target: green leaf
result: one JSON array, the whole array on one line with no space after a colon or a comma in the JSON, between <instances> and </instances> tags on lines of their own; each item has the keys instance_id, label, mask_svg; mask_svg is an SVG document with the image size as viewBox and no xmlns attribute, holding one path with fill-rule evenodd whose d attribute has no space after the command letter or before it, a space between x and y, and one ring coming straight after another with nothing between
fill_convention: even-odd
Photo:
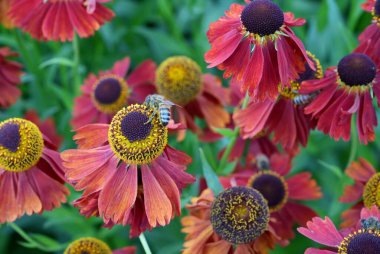
<instances>
[{"instance_id":1,"label":"green leaf","mask_svg":"<svg viewBox=\"0 0 380 254\"><path fill-rule=\"evenodd\" d=\"M228 163L219 173L222 175L227 176L225 175L230 175L234 170L237 164L238 160L235 160L235 161Z\"/></svg>"},{"instance_id":2,"label":"green leaf","mask_svg":"<svg viewBox=\"0 0 380 254\"><path fill-rule=\"evenodd\" d=\"M204 176L206 180L207 184L208 187L213 191L215 196L219 194L219 193L223 191L223 187L220 182L218 177L214 171L209 164L202 149L200 149L200 154L202 165Z\"/></svg>"},{"instance_id":3,"label":"green leaf","mask_svg":"<svg viewBox=\"0 0 380 254\"><path fill-rule=\"evenodd\" d=\"M60 65L65 66L72 67L74 66L74 62L71 60L66 58L60 57L56 57L58 58L53 58L44 62L41 64L40 64L39 68L42 69L52 65Z\"/></svg>"},{"instance_id":4,"label":"green leaf","mask_svg":"<svg viewBox=\"0 0 380 254\"><path fill-rule=\"evenodd\" d=\"M328 163L321 160L318 160L318 163L330 170L333 174L337 176L339 179L342 178L343 174L340 168L334 165Z\"/></svg>"},{"instance_id":5,"label":"green leaf","mask_svg":"<svg viewBox=\"0 0 380 254\"><path fill-rule=\"evenodd\" d=\"M225 137L230 138L234 137L235 133L234 134L234 130L227 128L212 128L213 131Z\"/></svg>"},{"instance_id":6,"label":"green leaf","mask_svg":"<svg viewBox=\"0 0 380 254\"><path fill-rule=\"evenodd\" d=\"M47 247L46 249L50 250L51 251L55 251L62 250L66 245L67 244L62 244L51 238L45 235L34 233L30 233L32 234L28 234L37 242L40 243L41 246Z\"/></svg>"}]
</instances>

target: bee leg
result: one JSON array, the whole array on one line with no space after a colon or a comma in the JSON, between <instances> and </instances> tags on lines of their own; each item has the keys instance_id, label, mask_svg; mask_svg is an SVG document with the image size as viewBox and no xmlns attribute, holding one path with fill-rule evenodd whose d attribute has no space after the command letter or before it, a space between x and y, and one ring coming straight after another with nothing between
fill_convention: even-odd
<instances>
[{"instance_id":1,"label":"bee leg","mask_svg":"<svg viewBox=\"0 0 380 254\"><path fill-rule=\"evenodd\" d=\"M158 110L155 106L154 109L153 113L150 118L149 118L147 122L143 123L146 124L147 124L152 121L153 117L157 114Z\"/></svg>"}]
</instances>

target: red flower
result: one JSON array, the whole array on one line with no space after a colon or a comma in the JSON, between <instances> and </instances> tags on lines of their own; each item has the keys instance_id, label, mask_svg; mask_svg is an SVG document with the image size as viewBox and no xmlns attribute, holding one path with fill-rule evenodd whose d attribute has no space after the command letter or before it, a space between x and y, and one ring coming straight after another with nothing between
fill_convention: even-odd
<instances>
[{"instance_id":1,"label":"red flower","mask_svg":"<svg viewBox=\"0 0 380 254\"><path fill-rule=\"evenodd\" d=\"M371 209L363 208L360 213L360 219L356 221L355 227L348 229L338 231L331 220L326 216L324 220L318 217L313 218L312 221L309 221L306 228L298 228L298 231L305 236L318 243L319 243L329 247L323 249L309 248L305 251L305 254L332 254L336 253L340 254L351 253L362 253L371 254L380 253L380 231L379 224L380 214L377 207L373 206Z\"/></svg>"},{"instance_id":2,"label":"red flower","mask_svg":"<svg viewBox=\"0 0 380 254\"><path fill-rule=\"evenodd\" d=\"M371 57L375 61L380 62L380 0L368 0L361 6L364 10L371 13L373 17L373 21L359 36L359 45L356 51L362 52L366 54Z\"/></svg>"},{"instance_id":3,"label":"red flower","mask_svg":"<svg viewBox=\"0 0 380 254\"><path fill-rule=\"evenodd\" d=\"M127 57L122 60L115 63L112 69L107 71L102 72L97 76L90 74L81 88L83 94L75 100L72 123L73 128L76 129L87 124L94 123L110 123L113 115L125 105L135 103L142 103L146 96L155 92L154 82L156 65L153 61L149 60L143 62L132 72L126 77L130 64L130 58Z\"/></svg>"},{"instance_id":4,"label":"red flower","mask_svg":"<svg viewBox=\"0 0 380 254\"><path fill-rule=\"evenodd\" d=\"M182 56L175 56L167 59L161 63L157 70L156 79L157 89L160 94L170 101L179 105L181 107L177 107L178 121L195 133L199 134L202 141L213 141L221 137L211 131L212 128L223 128L230 122L230 116L224 107L229 101L229 90L222 87L222 83L219 78L210 74L202 74L201 69L197 63L188 57ZM206 120L207 127L202 130L195 122L196 117ZM178 140L183 140L185 137L185 130L178 131Z\"/></svg>"},{"instance_id":5,"label":"red flower","mask_svg":"<svg viewBox=\"0 0 380 254\"><path fill-rule=\"evenodd\" d=\"M228 177L221 178L221 182L225 188L233 185L251 187L259 191L267 201L269 207L271 220L269 224L277 235L285 240L294 238L294 234L292 229L295 224L305 225L307 221L317 215L314 211L305 205L297 203L299 201L314 200L322 197L322 193L320 192L320 188L309 172L303 172L290 176L291 160L289 156L285 154L274 153L268 157L262 153L247 158L245 167L238 172Z\"/></svg>"},{"instance_id":6,"label":"red flower","mask_svg":"<svg viewBox=\"0 0 380 254\"><path fill-rule=\"evenodd\" d=\"M298 145L306 146L310 130L314 128L316 124L312 120L310 116L305 116L304 112L304 108L312 99L316 95L299 95L298 91L302 86L302 81L313 79L322 78L323 74L322 68L315 56L308 52L308 55L318 70L314 71L306 64L305 71L299 74L299 79L291 82L291 89L278 87L280 94L275 101L268 99L261 101L251 100L246 109L237 111L234 115L234 119L237 126L241 127L241 134L244 139L253 137L264 131L268 134L274 133L273 141L280 144L288 151L294 153L298 150ZM231 85L237 84L233 82Z\"/></svg>"},{"instance_id":7,"label":"red flower","mask_svg":"<svg viewBox=\"0 0 380 254\"><path fill-rule=\"evenodd\" d=\"M4 0L0 1L0 24L1 24L6 28L12 28L13 26L13 25L8 16L7 12L8 12L11 0Z\"/></svg>"},{"instance_id":8,"label":"red flower","mask_svg":"<svg viewBox=\"0 0 380 254\"><path fill-rule=\"evenodd\" d=\"M356 123L360 141L366 144L375 139L374 126L377 126L377 119L374 107L372 103L373 98L372 91L377 98L378 104L380 93L380 68L379 64L374 62L371 58L364 54L357 52L348 55L341 59L337 67L331 67L327 69L324 78L319 80L305 81L299 92L304 94L319 93L316 97L305 109L305 113L310 114L317 119L317 128L326 134L329 133L331 137L338 141L341 137L345 141L350 140L351 119L353 114L357 113L357 119Z\"/></svg>"},{"instance_id":9,"label":"red flower","mask_svg":"<svg viewBox=\"0 0 380 254\"><path fill-rule=\"evenodd\" d=\"M98 239L91 237L84 237L76 240L69 244L63 254L73 254L86 253L93 254L91 253L112 254L135 254L136 252L136 248L134 247L126 247L112 251L110 247L104 242Z\"/></svg>"},{"instance_id":10,"label":"red flower","mask_svg":"<svg viewBox=\"0 0 380 254\"><path fill-rule=\"evenodd\" d=\"M22 66L18 63L7 59L9 57L19 56L17 53L13 52L7 47L2 47L4 48L0 48L0 95L1 93L0 100L0 107L8 107L15 103L21 94L20 90L16 86L21 82L20 77L22 74L21 70Z\"/></svg>"},{"instance_id":11,"label":"red flower","mask_svg":"<svg viewBox=\"0 0 380 254\"><path fill-rule=\"evenodd\" d=\"M11 222L25 214L30 215L34 213L41 213L46 210L51 210L59 206L63 202L65 202L69 191L64 185L64 179L61 161L56 144L51 143L50 139L45 136L49 133L55 133L54 125L49 123L50 119L45 122L41 122L34 116L28 119L34 113L27 113L27 120L16 118L9 119L0 123L0 223ZM42 126L41 130L32 121L37 120L36 124ZM46 133L43 131L49 126L51 129Z\"/></svg>"},{"instance_id":12,"label":"red flower","mask_svg":"<svg viewBox=\"0 0 380 254\"><path fill-rule=\"evenodd\" d=\"M225 216L216 209L215 203L219 201L219 206L224 207L230 200L233 207L227 210L235 216L240 216L245 207L248 208L252 202L241 203L238 198L242 196L238 189L243 188L243 192L252 192L253 196L257 196L253 200L258 207L262 207L259 201L262 196L256 191L250 188L236 187L225 191L215 198L213 192L209 189L204 190L199 197L192 199L192 204L186 206L190 214L182 218L181 222L183 226L182 232L187 234L185 241L183 254L223 253L228 254L259 253L268 253L268 249L273 249L276 243L284 244L273 231L270 225L263 231L259 229L263 222L268 223L268 214L262 211L252 216L255 219L251 223L252 228L247 229L247 226L233 227L230 226L240 222L243 224L247 220L248 216L239 221L225 220ZM227 191L230 195L226 197L222 197ZM229 229L226 235L224 229ZM250 237L254 232L256 237ZM219 220L224 223L215 223ZM248 210L249 214L254 210ZM232 202L235 199L236 203Z\"/></svg>"},{"instance_id":13,"label":"red flower","mask_svg":"<svg viewBox=\"0 0 380 254\"><path fill-rule=\"evenodd\" d=\"M364 206L369 207L376 205L380 207L380 203L377 198L378 193L378 189L380 178L380 173L377 173L371 164L363 158L359 158L359 162L353 162L345 171L348 176L354 180L354 185L346 187L343 194L340 198L340 201L346 203L354 203L356 204L346 211L342 213L341 218L342 216L343 221L341 225L343 227L351 227L355 225L356 221L358 221L360 217L360 211Z\"/></svg>"},{"instance_id":14,"label":"red flower","mask_svg":"<svg viewBox=\"0 0 380 254\"><path fill-rule=\"evenodd\" d=\"M191 158L185 154L167 145L168 129L162 125L158 116L153 109L149 109L144 105L134 104L120 110L113 118L111 124L91 124L80 128L74 137L79 145L79 149L63 151L62 156L66 170L66 177L73 185L76 190L84 190L82 197L74 202L74 206L79 207L81 213L87 217L92 216L101 216L108 227L116 224L131 225L131 237L137 236L142 232L160 225L167 225L174 216L180 214L180 192L188 183L193 183L195 179L190 175L184 172L187 165L191 162Z\"/></svg>"},{"instance_id":15,"label":"red flower","mask_svg":"<svg viewBox=\"0 0 380 254\"><path fill-rule=\"evenodd\" d=\"M290 82L299 78L298 74L304 71L306 62L314 69L313 63L308 58L302 42L296 36L290 27L295 26L302 26L306 21L302 19L294 19L293 13L283 13L278 5L269 0L260 0L250 1L246 0L247 5L232 4L229 11L226 11L225 16L210 25L209 31L207 33L208 39L211 45L211 49L205 54L205 60L209 64L209 68L217 66L219 69L224 70L224 78L232 77L242 83L241 91L248 91L255 99L262 100L268 98L273 100L277 98L278 94L278 83L285 87L290 87Z\"/></svg>"},{"instance_id":16,"label":"red flower","mask_svg":"<svg viewBox=\"0 0 380 254\"><path fill-rule=\"evenodd\" d=\"M12 1L9 10L9 17L15 26L29 33L35 38L40 40L69 41L73 39L75 31L81 37L89 37L107 21L109 21L114 17L114 13L99 3L111 1L109 0L24 0Z\"/></svg>"}]
</instances>

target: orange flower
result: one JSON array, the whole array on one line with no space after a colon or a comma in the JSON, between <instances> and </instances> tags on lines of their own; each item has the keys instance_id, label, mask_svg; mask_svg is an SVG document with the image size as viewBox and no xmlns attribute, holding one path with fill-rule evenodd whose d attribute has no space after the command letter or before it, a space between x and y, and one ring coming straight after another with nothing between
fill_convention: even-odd
<instances>
[{"instance_id":1,"label":"orange flower","mask_svg":"<svg viewBox=\"0 0 380 254\"><path fill-rule=\"evenodd\" d=\"M192 176L184 172L187 165L191 162L191 158L185 154L167 145L168 131L152 108L148 109L145 105L134 104L120 110L113 118L110 124L92 124L79 128L75 137L80 149L67 150L61 154L66 170L66 177L73 185L76 190L84 190L82 197L74 202L74 206L79 207L81 214L88 216L99 216L103 218L105 224L110 227L116 224L131 225L130 237L138 236L142 232L160 225L167 225L174 216L180 214L180 192L186 185L195 181Z\"/></svg>"},{"instance_id":2,"label":"orange flower","mask_svg":"<svg viewBox=\"0 0 380 254\"><path fill-rule=\"evenodd\" d=\"M56 136L53 124L49 120L41 123L34 113L27 113L26 119L14 118L9 119L0 123L0 223L11 222L25 214L41 213L45 210L51 210L66 201L66 197L70 192L64 185L64 179L61 161L57 148L57 144L51 142ZM38 120L34 123L30 121Z\"/></svg>"},{"instance_id":3,"label":"orange flower","mask_svg":"<svg viewBox=\"0 0 380 254\"><path fill-rule=\"evenodd\" d=\"M114 13L99 3L108 2L111 0L19 0L12 1L9 10L9 17L14 25L27 32L33 37L40 40L67 41L71 41L74 37L75 32L81 37L88 37L94 34L106 21L110 21L113 17Z\"/></svg>"}]
</instances>

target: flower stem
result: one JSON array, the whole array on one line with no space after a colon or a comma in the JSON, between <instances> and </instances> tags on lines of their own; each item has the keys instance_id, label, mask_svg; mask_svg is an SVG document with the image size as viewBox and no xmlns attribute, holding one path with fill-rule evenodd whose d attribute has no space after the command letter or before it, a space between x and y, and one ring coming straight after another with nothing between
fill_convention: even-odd
<instances>
[{"instance_id":1,"label":"flower stem","mask_svg":"<svg viewBox=\"0 0 380 254\"><path fill-rule=\"evenodd\" d=\"M80 53L79 40L77 35L74 35L73 41L72 43L74 56L73 57L73 72L74 88L74 92L76 96L79 95L80 91L80 86L81 82L79 73L80 57Z\"/></svg>"},{"instance_id":2,"label":"flower stem","mask_svg":"<svg viewBox=\"0 0 380 254\"><path fill-rule=\"evenodd\" d=\"M149 246L147 241L143 233L141 233L139 237L139 239L142 245L145 252L145 254L152 254L152 253Z\"/></svg>"},{"instance_id":3,"label":"flower stem","mask_svg":"<svg viewBox=\"0 0 380 254\"><path fill-rule=\"evenodd\" d=\"M349 157L346 168L350 166L350 165L354 160L356 156L358 148L358 140L356 127L355 123L355 119L356 118L352 117L351 122L351 144Z\"/></svg>"},{"instance_id":4,"label":"flower stem","mask_svg":"<svg viewBox=\"0 0 380 254\"><path fill-rule=\"evenodd\" d=\"M230 141L225 150L220 161L219 167L218 168L218 172L221 172L226 165L230 154L236 142L240 132L240 127L235 126L234 133L233 131L233 135L230 140ZM248 92L247 92L244 99L242 104L241 109L245 109L247 106L249 101L249 97Z\"/></svg>"}]
</instances>

